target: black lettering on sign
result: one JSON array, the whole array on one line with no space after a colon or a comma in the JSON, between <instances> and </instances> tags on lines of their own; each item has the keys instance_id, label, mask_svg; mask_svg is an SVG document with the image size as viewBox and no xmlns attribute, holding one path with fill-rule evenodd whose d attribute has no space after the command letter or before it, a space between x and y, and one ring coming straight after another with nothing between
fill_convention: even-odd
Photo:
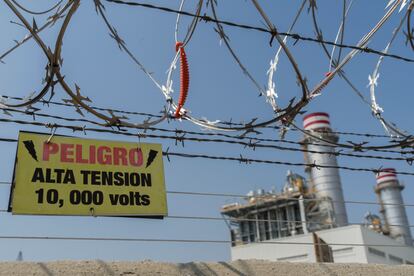
<instances>
[{"instance_id":1,"label":"black lettering on sign","mask_svg":"<svg viewBox=\"0 0 414 276\"><path fill-rule=\"evenodd\" d=\"M96 205L102 205L103 203L104 197L103 192L99 191L95 191L94 193L93 191L93 203Z\"/></svg>"},{"instance_id":2,"label":"black lettering on sign","mask_svg":"<svg viewBox=\"0 0 414 276\"><path fill-rule=\"evenodd\" d=\"M92 171L91 174L91 184L94 185L99 185L101 184L100 179L100 172L98 171Z\"/></svg>"},{"instance_id":3,"label":"black lettering on sign","mask_svg":"<svg viewBox=\"0 0 414 276\"><path fill-rule=\"evenodd\" d=\"M114 174L115 182L114 180L114 185L119 186L120 186L124 185L124 181L122 175L122 173L120 172L115 172Z\"/></svg>"},{"instance_id":4,"label":"black lettering on sign","mask_svg":"<svg viewBox=\"0 0 414 276\"><path fill-rule=\"evenodd\" d=\"M143 187L147 186L150 187L152 186L151 174L147 173L148 174L141 174L141 182Z\"/></svg>"},{"instance_id":5,"label":"black lettering on sign","mask_svg":"<svg viewBox=\"0 0 414 276\"><path fill-rule=\"evenodd\" d=\"M63 183L66 184L76 184L75 178L74 174L72 170L67 170L64 177Z\"/></svg>"},{"instance_id":6,"label":"black lettering on sign","mask_svg":"<svg viewBox=\"0 0 414 276\"><path fill-rule=\"evenodd\" d=\"M83 204L86 205L90 205L92 202L92 192L90 191L84 190L86 191L82 191L81 199Z\"/></svg>"},{"instance_id":7,"label":"black lettering on sign","mask_svg":"<svg viewBox=\"0 0 414 276\"><path fill-rule=\"evenodd\" d=\"M140 198L140 193L138 192L130 192L130 198L131 206L132 204L133 206L135 201L135 205L140 206L141 205Z\"/></svg>"},{"instance_id":8,"label":"black lettering on sign","mask_svg":"<svg viewBox=\"0 0 414 276\"><path fill-rule=\"evenodd\" d=\"M150 196L148 195L142 195L141 198L141 202L143 206L147 206L150 205Z\"/></svg>"},{"instance_id":9,"label":"black lettering on sign","mask_svg":"<svg viewBox=\"0 0 414 276\"><path fill-rule=\"evenodd\" d=\"M42 183L44 183L44 177L42 168L36 168L33 175L32 180L32 182L36 182L38 181Z\"/></svg>"},{"instance_id":10,"label":"black lettering on sign","mask_svg":"<svg viewBox=\"0 0 414 276\"><path fill-rule=\"evenodd\" d=\"M119 196L118 194L109 194L109 197L112 205L116 205L118 204Z\"/></svg>"},{"instance_id":11,"label":"black lettering on sign","mask_svg":"<svg viewBox=\"0 0 414 276\"><path fill-rule=\"evenodd\" d=\"M129 186L129 175L126 171L124 174L124 184L125 186Z\"/></svg>"},{"instance_id":12,"label":"black lettering on sign","mask_svg":"<svg viewBox=\"0 0 414 276\"><path fill-rule=\"evenodd\" d=\"M120 195L119 196L119 203L124 206L129 204L129 199L128 195L124 194Z\"/></svg>"},{"instance_id":13,"label":"black lettering on sign","mask_svg":"<svg viewBox=\"0 0 414 276\"><path fill-rule=\"evenodd\" d=\"M81 195L80 191L76 190L72 190L69 195L69 199L71 204L76 205L78 205L80 203L81 199Z\"/></svg>"},{"instance_id":14,"label":"black lettering on sign","mask_svg":"<svg viewBox=\"0 0 414 276\"><path fill-rule=\"evenodd\" d=\"M55 204L59 203L59 208L63 207L64 201L63 199L59 199L59 194L57 190L55 189L48 189L50 190L46 190L46 202L49 204ZM44 189L39 189L34 192L38 195L37 201L39 204L43 204L44 202Z\"/></svg>"},{"instance_id":15,"label":"black lettering on sign","mask_svg":"<svg viewBox=\"0 0 414 276\"><path fill-rule=\"evenodd\" d=\"M33 174L32 178L32 182L35 183L35 182L46 183L68 184L76 184L75 178L74 174L72 170L57 169L53 169L47 168L45 170L41 168L36 168Z\"/></svg>"},{"instance_id":16,"label":"black lettering on sign","mask_svg":"<svg viewBox=\"0 0 414 276\"><path fill-rule=\"evenodd\" d=\"M109 198L112 205L120 205L124 206L128 205L133 206L139 206L143 205L144 206L148 206L150 203L150 199L149 195L143 194L145 195L142 195L138 192L132 192L132 191L128 193L130 194L109 194Z\"/></svg>"},{"instance_id":17,"label":"black lettering on sign","mask_svg":"<svg viewBox=\"0 0 414 276\"><path fill-rule=\"evenodd\" d=\"M54 170L56 174L56 183L61 183L62 181L62 176L65 171L64 169L56 169Z\"/></svg>"},{"instance_id":18,"label":"black lettering on sign","mask_svg":"<svg viewBox=\"0 0 414 276\"><path fill-rule=\"evenodd\" d=\"M103 205L104 195L102 191L96 191L92 192L87 190L82 191L76 190L72 190L69 195L69 199L71 204L76 205L80 204L87 205L92 205L90 204L99 205Z\"/></svg>"},{"instance_id":19,"label":"black lettering on sign","mask_svg":"<svg viewBox=\"0 0 414 276\"><path fill-rule=\"evenodd\" d=\"M51 169L48 169L47 167L45 174L45 182L48 183L55 183L55 181L52 177Z\"/></svg>"},{"instance_id":20,"label":"black lettering on sign","mask_svg":"<svg viewBox=\"0 0 414 276\"><path fill-rule=\"evenodd\" d=\"M140 185L140 181L139 174L135 173L131 173L130 176L130 182L131 186L138 186Z\"/></svg>"},{"instance_id":21,"label":"black lettering on sign","mask_svg":"<svg viewBox=\"0 0 414 276\"><path fill-rule=\"evenodd\" d=\"M86 185L89 183L88 179L89 179L88 177L91 172L90 171L86 171L82 170L79 172L82 174L83 178L83 184Z\"/></svg>"},{"instance_id":22,"label":"black lettering on sign","mask_svg":"<svg viewBox=\"0 0 414 276\"><path fill-rule=\"evenodd\" d=\"M57 203L59 199L58 195L58 191L54 189L51 189L47 191L46 195L46 199L49 204L55 204Z\"/></svg>"},{"instance_id":23,"label":"black lettering on sign","mask_svg":"<svg viewBox=\"0 0 414 276\"><path fill-rule=\"evenodd\" d=\"M113 180L113 174L114 173L110 172L103 171L102 174L102 185L108 185L112 186Z\"/></svg>"}]
</instances>

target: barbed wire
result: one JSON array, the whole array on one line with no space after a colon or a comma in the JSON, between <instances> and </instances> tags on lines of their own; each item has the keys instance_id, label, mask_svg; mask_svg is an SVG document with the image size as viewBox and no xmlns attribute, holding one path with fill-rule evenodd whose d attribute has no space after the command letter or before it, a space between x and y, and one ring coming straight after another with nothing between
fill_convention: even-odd
<instances>
[{"instance_id":1,"label":"barbed wire","mask_svg":"<svg viewBox=\"0 0 414 276\"><path fill-rule=\"evenodd\" d=\"M124 115L133 115L146 116L152 118L160 118L163 116L157 114L141 112L124 110L112 108L105 108L92 105L90 106L97 110L111 112L115 112ZM389 135L380 134L372 133L362 133L346 131L337 131L333 130L329 132L331 133L340 135L344 135L357 136L371 138L385 138L390 139ZM40 100L39 103L46 105L52 105L70 107L74 107L74 105L70 103L59 102L53 101ZM217 123L220 124L234 126L242 126L246 124L229 121L221 121ZM18 100L22 100L25 98L6 95L0 95L2 98ZM279 126L266 126L265 128L279 130L282 128ZM322 134L327 132L322 130L314 131ZM36 115L37 111L30 111L29 109L28 113L33 113ZM291 127L290 131L299 131L296 129Z\"/></svg>"},{"instance_id":2,"label":"barbed wire","mask_svg":"<svg viewBox=\"0 0 414 276\"><path fill-rule=\"evenodd\" d=\"M278 145L262 144L258 141L254 139L247 142L235 140L215 139L185 136L190 132L179 130L172 130L156 128L150 130L174 133L173 136L149 134L150 133L136 133L138 134L122 131L117 131L110 129L102 129L92 128L84 126L66 125L54 123L47 123L36 121L30 121L16 120L0 118L0 122L39 126L45 127L51 129L59 129L57 128L69 129L73 131L80 131L84 133L87 131L116 134L120 135L136 137L140 139L145 138L149 138L166 139L174 141L176 145L181 144L183 147L185 141L198 142L221 143L240 145L254 150L257 148L262 148L298 152L303 152L337 156L343 156L359 158L363 158L385 160L404 161L411 165L414 160L414 156L410 157L395 157L349 153L338 151L323 151L311 150L304 148L300 148L286 147ZM45 114L38 114L38 116L43 116L72 121L78 121L78 119L74 119ZM309 164L305 166L320 168L324 168L322 165L314 164ZM91 122L95 124L100 125L98 122L93 122L82 118L82 122ZM0 141L13 142L15 140L5 139L0 139ZM296 145L307 145L306 141L305 143L295 142ZM356 170L356 168L342 167L344 169ZM381 169L368 169L371 171L377 172ZM244 158L240 158L239 161L245 163ZM255 161L249 159L247 163ZM268 162L273 162L268 160L262 160ZM239 137L231 137L236 139ZM405 154L409 154L406 151Z\"/></svg>"},{"instance_id":3,"label":"barbed wire","mask_svg":"<svg viewBox=\"0 0 414 276\"><path fill-rule=\"evenodd\" d=\"M48 60L46 70L45 85L35 97L30 96L17 105L1 103L5 112L19 112L10 108L15 107L26 107L27 111L20 111L20 114L42 117L98 125L102 127L115 127L119 130L89 128L91 127L6 119L0 118L0 122L37 126L55 130L61 128L74 131L106 133L142 138L151 138L175 140L175 143L184 145L184 141L224 143L241 145L247 148L266 148L323 154L330 154L361 158L369 158L413 162L413 158L364 155L350 153L321 151L260 144L256 138L248 142L235 140L201 138L184 136L191 133L180 130L157 129L152 127L171 118L170 108L178 108L170 96L170 79L176 60L176 56L170 66L169 77L165 86L158 83L126 46L124 41L105 15L105 9L100 0L95 0L95 7L109 29L111 36L117 43L152 81L167 98L162 114L152 116L148 113L136 112L130 114L147 116L151 117L141 123L132 123L124 116L114 115L115 110L94 108L89 98L81 94L80 88L76 83L73 89L66 82L60 68L62 64L61 50L64 36L72 17L80 4L80 0L69 0L64 8L60 10L62 0L50 9L41 12L31 11L22 6L15 0L5 0L5 2L21 21L23 26L30 32L30 37L22 41L33 38L43 51ZM105 0L114 3L145 7L194 17L185 44L191 37L198 22L211 22L217 24L218 28L223 25L259 31L271 35L270 45L274 38L277 39L294 68L302 88L302 98L294 105L294 98L286 108L275 109L277 116L269 120L257 123L253 120L246 124L228 122L227 127L223 127L209 121L191 117L187 112L182 118L200 126L222 131L246 131L237 139L246 139L245 135L259 128L265 127L276 128L270 125L279 121L282 131L292 123L295 118L314 96L318 95L333 78L335 74L344 74L341 68L359 52L368 53L412 63L414 59L388 53L387 51L378 51L367 47L368 41L389 17L402 1L396 1L372 31L365 36L356 46L343 44L344 29L340 43L323 40L322 35L317 34L317 38L305 37L297 33L286 33L278 32L256 0L252 0L268 27L267 29L217 19L215 12L213 18L201 13L201 0L196 13L191 13L180 10L128 1ZM309 41L319 43L326 49L326 45L353 50L342 61L334 64L335 70L310 91L291 53L280 36L290 37L297 41ZM382 168L374 169L343 166L336 166L247 158L243 156L238 157L176 152L170 152L168 148L163 154L170 162L170 157L198 158L228 161L236 161L242 164L258 163L308 167L317 169L332 168L347 170L378 173ZM54 88L58 83L71 99L64 99L65 105L75 107L76 111L83 116L82 110L86 110L105 123L100 123L92 120L71 118L38 112L31 106L38 102L49 103L54 94ZM53 50L48 47L37 34L41 31L33 18L33 24L29 23L16 8L16 6L30 14L45 14L57 9L51 20L53 24L63 16L63 10L68 9ZM89 241L160 242L194 243L232 243L227 240L163 239L87 237L18 236L0 236L0 239L76 240ZM405 140L393 141L388 145L376 146L368 146L364 143L348 142L351 144L332 143L327 146L346 148L357 152L368 150L392 152L388 148L405 147L412 147L414 141L411 136L404 136ZM221 217L187 216L166 216L171 219L216 220L229 220ZM332 243L328 245L410 247L406 245L353 244ZM407 20L408 39L413 49L410 19L413 2L411 0ZM237 221L254 221L304 223L304 221L272 220L262 220L243 218L238 218ZM316 132L303 132L306 136L314 138L326 146L326 141ZM261 243L280 244L315 245L315 243L270 241ZM174 136L147 134L146 130L161 131L174 133ZM144 133L131 133L122 130L125 128L144 129ZM414 176L414 173L400 171L396 174ZM17 142L16 139L0 138L4 142ZM49 101L42 100L50 90L51 94ZM219 34L226 41L224 30ZM353 133L357 136L379 137ZM214 1L209 2L214 10ZM353 223L350 225L366 225L359 223ZM304 143L294 142L299 146ZM191 192L181 192L181 194L188 194ZM390 138L384 135L380 138ZM176 194L180 192L169 191ZM308 221L306 223L319 223ZM409 204L403 206L414 206ZM108 114L97 111L104 111ZM295 127L299 131L303 131Z\"/></svg>"},{"instance_id":4,"label":"barbed wire","mask_svg":"<svg viewBox=\"0 0 414 276\"><path fill-rule=\"evenodd\" d=\"M306 145L315 145L334 148L337 147L333 144L323 144L300 141L299 142L285 139L269 139L247 136L237 136L226 134L218 133L187 131L180 129L174 129L174 130L162 128L149 127L144 129L140 128L132 128L135 129L142 130L145 132L136 134L140 138L161 138L184 141L197 141L196 138L187 139L187 134L191 135L210 136L217 136L235 139L235 141L229 141L221 139L203 139L207 142L215 142L222 143L239 144L252 149L269 147L275 149L294 151L309 152L339 156L358 157L362 158L379 159L401 161L406 161L409 165L412 161L412 157L390 157L386 156L364 155L352 153L346 153L341 150L335 151L316 151L303 148ZM93 121L81 118L70 118L36 112L37 113L10 109L2 109L7 112L15 112L31 116L35 119L36 116L56 119L74 122L85 122L100 126L105 126L98 122ZM406 151L371 149L371 151L406 155L413 155L414 151ZM303 147L299 149L274 145L258 144L261 142L268 142L292 144ZM165 137L150 135L151 134L146 135L147 131L157 131L171 133L175 135L174 137ZM31 125L30 121L0 119L0 122L9 123L26 124ZM82 126L71 126L71 129L75 131L84 129L86 125ZM54 125L58 127L58 124L43 123L43 126L50 128ZM34 125L38 126L42 126L42 122ZM201 138L197 142L202 142ZM348 147L346 149L355 150ZM243 142L244 140L248 142Z\"/></svg>"},{"instance_id":5,"label":"barbed wire","mask_svg":"<svg viewBox=\"0 0 414 276\"><path fill-rule=\"evenodd\" d=\"M259 27L222 20L217 20L205 14L203 15L197 15L190 12L177 10L175 9L162 6L158 6L153 4L134 2L130 1L116 0L104 0L107 2L131 6L136 6L159 10L161 11L183 15L198 18L202 22L211 23L217 23L228 26L233 27L249 30L253 30L273 35L272 31L265 28ZM414 62L414 59L404 57L397 55L384 53L381 51L369 48L370 47L360 47L352 45L342 44L310 37L306 37L301 35L297 33L277 32L278 35L291 37L296 40L308 41L318 43L322 43L327 45L356 50L366 53L370 53L384 56L401 60L409 62Z\"/></svg>"},{"instance_id":6,"label":"barbed wire","mask_svg":"<svg viewBox=\"0 0 414 276\"><path fill-rule=\"evenodd\" d=\"M179 152L171 152L167 150L163 154L169 161L171 156L181 157L188 158L217 160L228 161L235 161L241 164L253 164L251 163L265 164L280 165L293 166L306 167L320 169L328 168L346 170L358 172L371 172L375 174L381 172L382 168L365 168L344 166L326 165L311 163L289 162L284 161L268 160L261 159L247 158L241 155L240 157L224 156L213 155L201 154L185 153ZM394 173L401 175L414 176L414 173L402 171L397 171Z\"/></svg>"},{"instance_id":7,"label":"barbed wire","mask_svg":"<svg viewBox=\"0 0 414 276\"><path fill-rule=\"evenodd\" d=\"M99 112L84 102L91 102L91 100L80 93L80 87L75 84L75 91L65 82L60 67L62 62L61 51L64 36L71 19L80 4L79 0L70 0L67 4L71 6L65 18L56 41L54 52L45 46L45 44L37 34L37 24L30 25L10 0L4 1L20 20L23 26L27 29L48 58L49 62L47 69L47 83L40 93L35 97L29 99L29 103L19 104L19 106L29 106L38 101L52 88L51 98L54 94L54 87L58 82L71 99L64 101L71 102L75 107L77 112L83 115L81 108L101 119L111 126L135 126L143 127L154 126L169 118L170 108L178 108L170 97L171 87L170 76L177 58L175 57L169 71L169 77L165 86L161 86L138 60L126 46L125 42L120 36L117 31L108 20L105 14L105 8L100 0L94 2L96 10L103 19L105 24L110 32L111 37L115 40L120 49L124 50L134 62L153 82L166 97L167 104L161 117L153 121L147 120L141 123L131 123L125 120L128 118L116 116L112 112L108 115ZM190 116L188 112L183 111L183 118L197 125L210 129L224 131L240 131L251 132L256 128L265 127L279 121L284 125L288 125L315 96L320 94L321 90L331 81L334 75L360 51L370 52L366 46L368 41L387 20L400 4L401 0L396 1L372 30L365 36L361 40L343 60L330 75L323 79L316 87L309 91L293 56L280 37L280 35L295 37L299 34L282 33L278 32L256 0L251 0L268 26L267 32L271 34L272 40L276 38L283 49L294 69L302 88L302 97L297 103L293 104L294 98L285 109L278 109L277 116L272 119L256 123L256 119L244 125L236 127L224 127L207 120L201 120ZM187 37L191 38L198 20L203 17L201 13L201 6L203 2L200 0L196 13L182 12L182 5L179 11L167 8L133 2L121 1L107 1L123 4L156 8L165 11L174 12L179 15L184 14L193 16L192 27L188 30ZM215 13L213 22L220 27L225 21L218 20ZM214 2L207 1L214 10ZM7 108L12 106L4 103ZM338 47L338 43L332 43ZM389 148L388 145L382 148ZM320 39L316 40L321 43ZM299 39L306 40L300 37Z\"/></svg>"},{"instance_id":8,"label":"barbed wire","mask_svg":"<svg viewBox=\"0 0 414 276\"><path fill-rule=\"evenodd\" d=\"M410 135L398 140L394 139L391 143L387 145L375 146L368 146L369 142L360 142L356 143L352 141L347 141L348 144L341 143L334 141L329 140L318 132L310 131L305 130L297 126L293 123L291 123L291 126L306 135L306 136L322 143L322 144L329 145L336 147L351 149L354 151L359 152L372 150L379 149L383 150L386 149L390 149L398 147L403 148L401 149L408 148L413 148L414 144L414 137Z\"/></svg>"},{"instance_id":9,"label":"barbed wire","mask_svg":"<svg viewBox=\"0 0 414 276\"><path fill-rule=\"evenodd\" d=\"M410 164L414 161L414 156L410 157L394 157L362 154L348 153L342 152L341 150L337 151L324 151L310 150L302 146L312 144L313 143L301 142L297 142L278 139L264 139L249 137L243 137L217 133L218 134L199 132L187 131L180 129L169 129L152 127L144 129L145 133L148 131L154 131L165 132L174 134L174 136L164 136L148 134L142 134L142 138L157 138L175 140L175 141L179 140L182 142L186 141L199 142L220 143L235 144L243 146L245 148L250 148L254 150L258 148L264 148L297 152L304 152L338 156L342 156L362 158L383 160L404 161ZM91 124L104 127L102 123L82 118L70 118L61 116L46 114L38 112L32 112L10 109L2 109L6 113L14 112L30 116L32 116L35 120L36 116L74 122L88 123ZM285 147L285 146L266 144L259 144L265 140L269 140L272 142L276 142L289 143L301 146L301 148ZM221 136L234 139L236 140L216 139L218 138L212 139L186 136L187 134L205 136ZM414 154L414 151L404 151L404 155ZM132 128L135 129L142 129L140 128Z\"/></svg>"}]
</instances>

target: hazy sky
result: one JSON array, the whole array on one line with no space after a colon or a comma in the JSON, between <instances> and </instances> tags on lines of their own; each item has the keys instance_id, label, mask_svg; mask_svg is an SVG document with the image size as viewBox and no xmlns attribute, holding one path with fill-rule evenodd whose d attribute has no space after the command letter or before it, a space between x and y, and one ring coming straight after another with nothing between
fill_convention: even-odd
<instances>
[{"instance_id":1,"label":"hazy sky","mask_svg":"<svg viewBox=\"0 0 414 276\"><path fill-rule=\"evenodd\" d=\"M97 106L153 113L160 113L166 100L154 85L125 54L108 35L108 30L96 12L92 1L83 0L66 33L62 53L64 60L62 72L70 85L78 84L83 94L89 96ZM249 122L253 117L263 120L272 118L272 110L234 61L216 33L214 24L200 22L191 41L186 47L191 75L190 91L186 105L195 117ZM157 220L118 218L17 216L0 212L0 236L52 236L228 240L229 234L225 221L171 219ZM229 244L201 244L77 241L14 240L0 239L0 260L14 260L21 249L26 260L84 259L189 261L194 260L228 260L230 256ZM253 189L282 189L287 169L303 174L303 168L260 164L240 164L236 162L171 157L171 162L164 158L167 190L220 193L244 194ZM109 19L130 49L160 83L165 83L167 70L175 53L174 31L176 15L139 7L122 6L103 1ZM304 109L309 112L322 111L330 113L333 129L341 131L384 133L379 123L372 117L369 107L354 94L344 81L336 77L321 95ZM385 109L384 116L409 133L414 133L411 114L414 97L410 81L413 65L385 57L378 82L378 102ZM29 42L4 59L5 64L0 64L0 94L24 96L39 89L47 60L35 43ZM252 74L263 87L267 84L266 72L278 46L276 40L270 48L268 35L260 32L224 27L235 51ZM184 147L169 140L143 139L142 141L162 143L164 149L180 152L229 156L302 162L303 153L261 149L254 150L235 145L186 142ZM385 12L386 1L368 0L355 0L346 23L345 43L354 44L375 25ZM173 216L203 216L218 217L221 205L238 200L230 198L174 195L168 194L168 213ZM318 43L299 41L294 47L292 39L287 42L311 88L318 83L329 69L329 62ZM374 173L340 171L346 200L376 201L373 189L375 178ZM219 1L217 12L220 19L258 26L265 25L250 1ZM371 54L359 54L343 69L365 96L369 98L368 77L374 68L379 56ZM319 0L318 19L325 39L334 40L341 20L342 1ZM274 24L281 31L287 30L302 1L260 1ZM296 84L296 76L283 54L275 78L280 103L284 105L293 97L300 97L300 88ZM13 39L22 39L27 32L20 26L9 22L18 20L3 1L0 5L0 52L5 51L14 45ZM412 167L404 161L387 161L339 157L339 165L370 168L393 167L402 171L412 171ZM1 181L11 181L16 147L16 143L0 143ZM394 15L375 36L369 46L382 51L390 39L392 30L397 26L403 16L403 12ZM378 213L377 206L347 205L349 222L360 223L367 211ZM19 130L50 132L44 128L1 123L1 137L16 138ZM294 31L305 36L315 37L311 16L305 8ZM405 37L400 33L390 52L413 58L413 52L405 44ZM39 106L42 112L80 118L72 108ZM407 188L403 191L405 203L414 203L413 177L399 176ZM54 27L43 32L40 36L53 48L61 20ZM205 131L187 122L162 123L163 128ZM88 132L86 137L125 141L138 141L134 138ZM8 203L9 185L0 185L0 208L5 209ZM52 5L53 1L23 1L19 1L36 10ZM179 8L180 1L146 1L147 2L174 8ZM190 21L186 18L180 23L179 36L183 36ZM341 141L367 141L364 137L342 136ZM278 138L277 131L263 131L262 138ZM55 100L67 97L61 88L57 86ZM299 141L302 137L292 130L286 138ZM194 11L196 0L185 4L184 10ZM414 210L407 208L409 219L414 225ZM178 70L174 76L174 90L178 91ZM39 27L48 17L40 16L36 20ZM14 115L14 119L32 120L32 117ZM383 144L388 140L376 138L372 143ZM146 118L131 116L131 120L139 122ZM202 13L210 14L211 10L204 5ZM73 134L59 128L57 134ZM35 118L44 122L54 122L53 119ZM301 125L303 116L297 116L296 123ZM31 23L33 16L23 13ZM85 137L82 133L74 133L80 137ZM5 113L0 118L9 118Z\"/></svg>"}]
</instances>

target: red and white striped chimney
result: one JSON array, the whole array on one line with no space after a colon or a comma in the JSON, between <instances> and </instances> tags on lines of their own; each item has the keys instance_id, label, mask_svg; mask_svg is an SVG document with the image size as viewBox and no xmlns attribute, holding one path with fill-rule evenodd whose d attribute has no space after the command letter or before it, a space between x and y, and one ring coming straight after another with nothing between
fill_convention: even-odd
<instances>
[{"instance_id":1,"label":"red and white striped chimney","mask_svg":"<svg viewBox=\"0 0 414 276\"><path fill-rule=\"evenodd\" d=\"M405 187L399 183L395 169L391 168L381 169L376 175L376 180L377 184L375 188L376 193L378 194L382 205L384 218L388 226L391 237L407 245L412 245L412 236L402 196L402 191Z\"/></svg>"},{"instance_id":2,"label":"red and white striped chimney","mask_svg":"<svg viewBox=\"0 0 414 276\"><path fill-rule=\"evenodd\" d=\"M389 181L398 181L395 171L395 169L391 168L384 168L386 169L382 169L376 176L377 185Z\"/></svg>"},{"instance_id":3,"label":"red and white striped chimney","mask_svg":"<svg viewBox=\"0 0 414 276\"><path fill-rule=\"evenodd\" d=\"M333 212L334 225L339 226L344 226L348 224L348 220L340 178L339 172L336 167L338 166L335 153L334 143L338 141L338 137L331 131L330 119L328 114L324 112L316 112L305 116L303 120L303 124L305 131L320 131L317 136L321 136L323 140L305 134L305 146L308 150L306 153L306 163L327 166L323 168L310 167L309 171L311 180L315 189L315 196L323 200L320 204L319 208L324 211L324 216ZM322 154L318 152L333 153L331 154ZM327 202L326 198L330 198L331 202Z\"/></svg>"},{"instance_id":4,"label":"red and white striped chimney","mask_svg":"<svg viewBox=\"0 0 414 276\"><path fill-rule=\"evenodd\" d=\"M325 129L330 129L330 123L329 114L322 112L316 112L318 113L313 113L305 116L303 120L303 123L304 129L308 131L312 130Z\"/></svg>"}]
</instances>

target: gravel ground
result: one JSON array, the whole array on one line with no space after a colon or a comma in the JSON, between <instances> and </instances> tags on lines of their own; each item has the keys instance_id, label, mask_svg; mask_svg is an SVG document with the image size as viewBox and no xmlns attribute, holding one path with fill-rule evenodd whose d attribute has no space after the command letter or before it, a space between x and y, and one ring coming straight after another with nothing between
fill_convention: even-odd
<instances>
[{"instance_id":1,"label":"gravel ground","mask_svg":"<svg viewBox=\"0 0 414 276\"><path fill-rule=\"evenodd\" d=\"M231 275L239 276L246 275L290 275L294 276L301 275L311 276L316 275L327 275L331 276L348 275L373 275L377 276L400 275L414 275L414 266L401 265L397 266L380 265L372 264L367 265L363 264L320 264L275 262L251 260L252 261L242 261L210 263L195 262L178 264L147 261L137 262L106 262L98 260L96 261L66 261L44 262L0 262L0 275L126 275L130 276L137 275Z\"/></svg>"}]
</instances>

